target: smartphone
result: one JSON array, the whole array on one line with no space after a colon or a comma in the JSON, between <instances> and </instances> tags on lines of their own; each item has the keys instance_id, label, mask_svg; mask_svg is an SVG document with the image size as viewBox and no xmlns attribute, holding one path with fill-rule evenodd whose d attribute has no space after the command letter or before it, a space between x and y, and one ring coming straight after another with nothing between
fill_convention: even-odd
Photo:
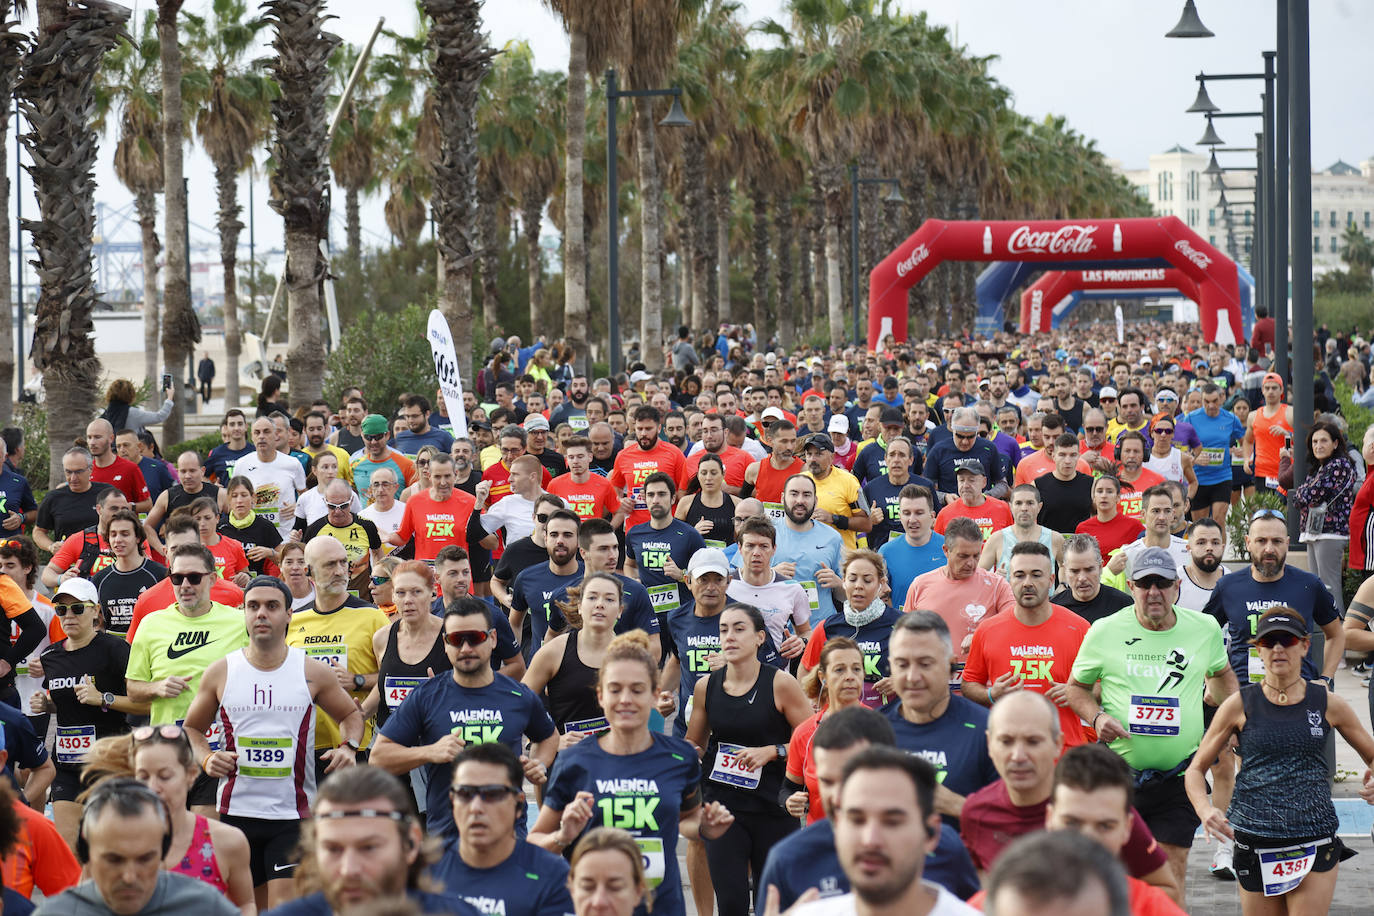
<instances>
[{"instance_id":1,"label":"smartphone","mask_svg":"<svg viewBox=\"0 0 1374 916\"><path fill-rule=\"evenodd\" d=\"M162 376L162 390L166 391L172 387L172 378L171 374L165 373Z\"/></svg>"}]
</instances>

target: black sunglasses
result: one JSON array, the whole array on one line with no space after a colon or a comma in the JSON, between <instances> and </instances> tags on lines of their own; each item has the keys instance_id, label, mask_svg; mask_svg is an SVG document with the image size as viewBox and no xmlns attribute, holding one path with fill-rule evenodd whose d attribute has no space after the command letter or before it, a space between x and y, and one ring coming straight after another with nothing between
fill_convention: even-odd
<instances>
[{"instance_id":1,"label":"black sunglasses","mask_svg":"<svg viewBox=\"0 0 1374 916\"><path fill-rule=\"evenodd\" d=\"M1084 426L1084 432L1100 432L1105 431L1105 426Z\"/></svg>"},{"instance_id":2,"label":"black sunglasses","mask_svg":"<svg viewBox=\"0 0 1374 916\"><path fill-rule=\"evenodd\" d=\"M382 441L389 437L384 433L382 434L365 434L361 437L367 441Z\"/></svg>"},{"instance_id":3,"label":"black sunglasses","mask_svg":"<svg viewBox=\"0 0 1374 916\"><path fill-rule=\"evenodd\" d=\"M1133 580L1136 586L1144 590L1148 590L1152 588L1157 588L1162 591L1166 591L1174 584L1175 580L1166 578L1162 576L1148 576L1143 578Z\"/></svg>"},{"instance_id":4,"label":"black sunglasses","mask_svg":"<svg viewBox=\"0 0 1374 916\"><path fill-rule=\"evenodd\" d=\"M194 586L198 586L208 574L200 572L195 572L191 573L170 573L169 578L175 587L187 582Z\"/></svg>"},{"instance_id":5,"label":"black sunglasses","mask_svg":"<svg viewBox=\"0 0 1374 916\"><path fill-rule=\"evenodd\" d=\"M60 617L70 616L81 616L85 611L87 607L84 603L67 604L55 603L52 606L55 614Z\"/></svg>"},{"instance_id":6,"label":"black sunglasses","mask_svg":"<svg viewBox=\"0 0 1374 916\"><path fill-rule=\"evenodd\" d=\"M449 792L451 796L468 804L478 797L483 803L490 804L498 803L508 796L516 794L517 790L508 785L498 784L472 785L466 784L460 784L450 788Z\"/></svg>"},{"instance_id":7,"label":"black sunglasses","mask_svg":"<svg viewBox=\"0 0 1374 916\"><path fill-rule=\"evenodd\" d=\"M1276 645L1282 646L1286 648L1290 648L1296 645L1300 642L1300 638L1290 633L1270 633L1256 639L1256 643L1260 646L1265 648L1272 649Z\"/></svg>"}]
</instances>

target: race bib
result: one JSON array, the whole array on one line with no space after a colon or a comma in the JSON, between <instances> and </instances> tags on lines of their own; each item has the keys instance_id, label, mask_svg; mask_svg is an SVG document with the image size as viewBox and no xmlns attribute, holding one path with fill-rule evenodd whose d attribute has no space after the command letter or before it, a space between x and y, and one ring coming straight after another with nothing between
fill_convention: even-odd
<instances>
[{"instance_id":1,"label":"race bib","mask_svg":"<svg viewBox=\"0 0 1374 916\"><path fill-rule=\"evenodd\" d=\"M664 614L680 608L680 601L677 583L667 583L662 585L652 586L647 589L652 607L656 614Z\"/></svg>"},{"instance_id":2,"label":"race bib","mask_svg":"<svg viewBox=\"0 0 1374 916\"><path fill-rule=\"evenodd\" d=\"M784 507L781 503L771 502L764 502L763 504L766 514L770 520L777 524L783 521L785 517Z\"/></svg>"},{"instance_id":3,"label":"race bib","mask_svg":"<svg viewBox=\"0 0 1374 916\"><path fill-rule=\"evenodd\" d=\"M580 432L585 432L589 427L589 421L586 415L582 414L567 417L567 421L571 429Z\"/></svg>"},{"instance_id":4,"label":"race bib","mask_svg":"<svg viewBox=\"0 0 1374 916\"><path fill-rule=\"evenodd\" d=\"M1270 849L1257 849L1263 886L1264 896L1269 897L1282 895L1296 888L1314 865L1318 847L1331 841L1324 840L1317 843Z\"/></svg>"},{"instance_id":5,"label":"race bib","mask_svg":"<svg viewBox=\"0 0 1374 916\"><path fill-rule=\"evenodd\" d=\"M1247 667L1248 681L1254 683L1262 681L1267 671L1256 647L1250 647L1248 651Z\"/></svg>"},{"instance_id":6,"label":"race bib","mask_svg":"<svg viewBox=\"0 0 1374 916\"><path fill-rule=\"evenodd\" d=\"M1177 736L1180 732L1181 716L1180 701L1177 697L1132 695L1128 715L1128 730L1131 735L1148 736Z\"/></svg>"},{"instance_id":7,"label":"race bib","mask_svg":"<svg viewBox=\"0 0 1374 916\"><path fill-rule=\"evenodd\" d=\"M1221 447L1215 448L1202 448L1200 454L1205 458L1208 465L1215 466L1222 465L1225 461L1227 455L1228 449Z\"/></svg>"},{"instance_id":8,"label":"race bib","mask_svg":"<svg viewBox=\"0 0 1374 916\"><path fill-rule=\"evenodd\" d=\"M799 583L806 593L810 611L813 615L819 610L820 606L818 585L816 581L812 580L799 581Z\"/></svg>"},{"instance_id":9,"label":"race bib","mask_svg":"<svg viewBox=\"0 0 1374 916\"><path fill-rule=\"evenodd\" d=\"M86 757L96 740L96 731L93 725L82 726L58 727L56 731L55 750L56 762L65 765L79 765L85 762Z\"/></svg>"},{"instance_id":10,"label":"race bib","mask_svg":"<svg viewBox=\"0 0 1374 916\"><path fill-rule=\"evenodd\" d=\"M636 837L635 842L640 848L645 877L650 889L656 888L662 881L665 875L665 858L662 839L655 837Z\"/></svg>"},{"instance_id":11,"label":"race bib","mask_svg":"<svg viewBox=\"0 0 1374 916\"><path fill-rule=\"evenodd\" d=\"M707 547L724 550L727 545L725 541L712 539L704 539L704 542Z\"/></svg>"},{"instance_id":12,"label":"race bib","mask_svg":"<svg viewBox=\"0 0 1374 916\"><path fill-rule=\"evenodd\" d=\"M332 666L343 669L347 669L348 646L342 643L332 644L312 645L304 647L304 651L307 656Z\"/></svg>"},{"instance_id":13,"label":"race bib","mask_svg":"<svg viewBox=\"0 0 1374 916\"><path fill-rule=\"evenodd\" d=\"M718 746L714 764L708 779L716 782L748 790L757 788L760 782L761 768L751 768L740 759L739 754L745 749L743 746L721 742Z\"/></svg>"},{"instance_id":14,"label":"race bib","mask_svg":"<svg viewBox=\"0 0 1374 916\"><path fill-rule=\"evenodd\" d=\"M884 703L883 695L878 691L874 683L866 682L863 684L861 701L862 705L871 709L879 709Z\"/></svg>"},{"instance_id":15,"label":"race bib","mask_svg":"<svg viewBox=\"0 0 1374 916\"><path fill-rule=\"evenodd\" d=\"M639 511L647 510L647 504L644 497L644 489L642 485L635 485L630 488L630 496L633 501L635 509Z\"/></svg>"},{"instance_id":16,"label":"race bib","mask_svg":"<svg viewBox=\"0 0 1374 916\"><path fill-rule=\"evenodd\" d=\"M410 694L414 688L425 682L428 678L417 676L387 676L384 681L384 697L389 709L394 710L399 707Z\"/></svg>"},{"instance_id":17,"label":"race bib","mask_svg":"<svg viewBox=\"0 0 1374 916\"><path fill-rule=\"evenodd\" d=\"M592 735L607 731L609 726L607 721L603 716L589 719L568 721L564 725L564 733Z\"/></svg>"},{"instance_id":18,"label":"race bib","mask_svg":"<svg viewBox=\"0 0 1374 916\"><path fill-rule=\"evenodd\" d=\"M292 776L294 759L294 739L290 737L241 737L236 742L238 757L238 773L244 777L270 779L284 779Z\"/></svg>"}]
</instances>

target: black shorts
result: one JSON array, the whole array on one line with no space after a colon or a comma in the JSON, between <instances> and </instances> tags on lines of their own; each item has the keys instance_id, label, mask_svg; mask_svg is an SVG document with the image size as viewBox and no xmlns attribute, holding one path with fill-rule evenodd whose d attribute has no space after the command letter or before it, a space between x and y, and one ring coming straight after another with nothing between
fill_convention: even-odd
<instances>
[{"instance_id":1,"label":"black shorts","mask_svg":"<svg viewBox=\"0 0 1374 916\"><path fill-rule=\"evenodd\" d=\"M1291 839L1278 839L1258 837L1236 829L1233 862L1235 874L1242 889L1254 893L1263 893L1263 879L1258 849L1280 849L1285 847L1320 842L1311 871L1315 873L1327 872L1334 868L1342 861L1355 855L1354 851L1348 850L1338 837L1332 835Z\"/></svg>"},{"instance_id":2,"label":"black shorts","mask_svg":"<svg viewBox=\"0 0 1374 916\"><path fill-rule=\"evenodd\" d=\"M1210 509L1211 505L1215 503L1224 503L1229 504L1232 488L1231 480L1220 483L1207 485L1199 485L1198 489L1191 501L1192 510Z\"/></svg>"},{"instance_id":3,"label":"black shorts","mask_svg":"<svg viewBox=\"0 0 1374 916\"><path fill-rule=\"evenodd\" d=\"M222 815L220 821L242 830L248 841L250 852L250 869L254 886L261 886L271 880L294 878L299 859L298 852L301 824L301 820L273 820L227 815Z\"/></svg>"},{"instance_id":4,"label":"black shorts","mask_svg":"<svg viewBox=\"0 0 1374 916\"><path fill-rule=\"evenodd\" d=\"M1193 844L1195 833L1201 822L1187 796L1184 785L1184 776L1182 772L1142 789L1138 788L1135 793L1135 807L1158 842L1189 849Z\"/></svg>"},{"instance_id":5,"label":"black shorts","mask_svg":"<svg viewBox=\"0 0 1374 916\"><path fill-rule=\"evenodd\" d=\"M208 776L202 768L188 791L187 802L188 806L202 805L215 806L217 802L219 779Z\"/></svg>"},{"instance_id":6,"label":"black shorts","mask_svg":"<svg viewBox=\"0 0 1374 916\"><path fill-rule=\"evenodd\" d=\"M54 760L55 774L49 790L49 800L53 802L66 802L77 803L77 798L82 790L80 767L58 764Z\"/></svg>"}]
</instances>

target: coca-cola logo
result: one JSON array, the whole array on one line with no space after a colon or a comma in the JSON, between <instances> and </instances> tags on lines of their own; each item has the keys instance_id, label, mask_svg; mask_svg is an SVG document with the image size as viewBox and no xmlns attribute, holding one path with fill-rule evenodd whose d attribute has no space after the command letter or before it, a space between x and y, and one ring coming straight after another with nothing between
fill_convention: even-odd
<instances>
[{"instance_id":1,"label":"coca-cola logo","mask_svg":"<svg viewBox=\"0 0 1374 916\"><path fill-rule=\"evenodd\" d=\"M925 244L921 243L916 246L906 258L898 262L896 269L899 277L904 277L922 263L930 254L929 250Z\"/></svg>"},{"instance_id":2,"label":"coca-cola logo","mask_svg":"<svg viewBox=\"0 0 1374 916\"><path fill-rule=\"evenodd\" d=\"M1007 243L1008 251L1013 254L1086 254L1096 249L1093 236L1098 226L1066 225L1054 230L1036 231L1024 224L1013 231Z\"/></svg>"},{"instance_id":3,"label":"coca-cola logo","mask_svg":"<svg viewBox=\"0 0 1374 916\"><path fill-rule=\"evenodd\" d=\"M1184 239L1176 242L1174 246L1182 255L1201 269L1208 269L1213 261L1210 257L1194 248L1188 240Z\"/></svg>"}]
</instances>

